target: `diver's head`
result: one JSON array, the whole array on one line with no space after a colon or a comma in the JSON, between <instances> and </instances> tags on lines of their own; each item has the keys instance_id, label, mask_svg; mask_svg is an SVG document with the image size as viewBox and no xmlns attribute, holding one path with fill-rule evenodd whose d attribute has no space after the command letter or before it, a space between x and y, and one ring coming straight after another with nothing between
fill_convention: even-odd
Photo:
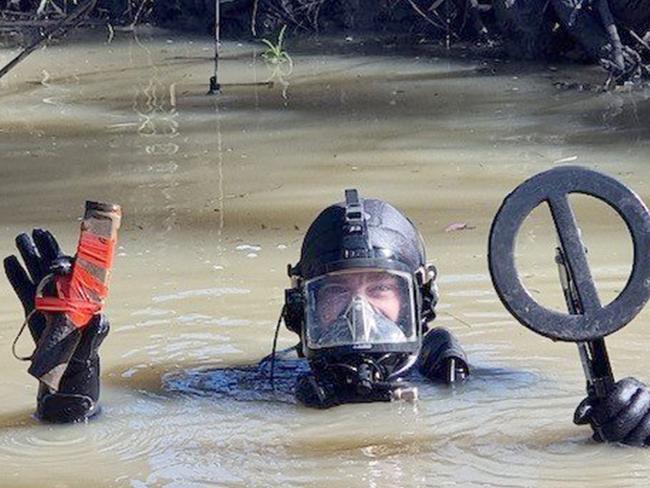
<instances>
[{"instance_id":1,"label":"diver's head","mask_svg":"<svg viewBox=\"0 0 650 488\"><path fill-rule=\"evenodd\" d=\"M302 351L314 368L350 366L353 371L359 364L371 362L377 369L377 381L390 381L415 362L427 322L433 318L436 299L435 286L435 267L427 266L423 241L413 223L393 206L381 200L360 198L356 190L345 190L346 201L325 208L311 225L304 239L299 264L288 268L293 287L286 292L286 323L288 328L300 335Z\"/></svg>"}]
</instances>

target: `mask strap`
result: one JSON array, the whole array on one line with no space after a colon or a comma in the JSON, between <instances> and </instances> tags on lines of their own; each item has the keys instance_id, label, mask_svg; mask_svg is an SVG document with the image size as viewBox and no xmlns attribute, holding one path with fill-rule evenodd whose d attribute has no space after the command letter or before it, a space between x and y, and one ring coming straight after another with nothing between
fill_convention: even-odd
<instances>
[{"instance_id":1,"label":"mask strap","mask_svg":"<svg viewBox=\"0 0 650 488\"><path fill-rule=\"evenodd\" d=\"M345 259L371 257L372 247L369 238L366 219L363 202L360 198L356 189L347 189L345 192L345 211L343 228L342 247L342 258Z\"/></svg>"}]
</instances>

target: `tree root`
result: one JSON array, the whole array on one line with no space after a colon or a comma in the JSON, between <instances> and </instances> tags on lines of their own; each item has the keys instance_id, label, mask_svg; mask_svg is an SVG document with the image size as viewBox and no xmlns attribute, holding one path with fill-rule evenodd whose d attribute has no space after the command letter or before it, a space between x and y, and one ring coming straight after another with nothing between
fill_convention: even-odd
<instances>
[{"instance_id":1,"label":"tree root","mask_svg":"<svg viewBox=\"0 0 650 488\"><path fill-rule=\"evenodd\" d=\"M615 68L622 72L626 71L626 66L624 56L624 48L615 22L609 6L608 0L598 0L598 11L608 36L612 49L611 55Z\"/></svg>"}]
</instances>

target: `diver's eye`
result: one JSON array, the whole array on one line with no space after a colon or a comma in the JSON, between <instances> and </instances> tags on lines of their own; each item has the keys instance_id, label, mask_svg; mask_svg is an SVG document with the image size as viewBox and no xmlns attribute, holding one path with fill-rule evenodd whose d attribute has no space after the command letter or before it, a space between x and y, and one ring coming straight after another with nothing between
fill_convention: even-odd
<instances>
[{"instance_id":1,"label":"diver's eye","mask_svg":"<svg viewBox=\"0 0 650 488\"><path fill-rule=\"evenodd\" d=\"M372 297L381 297L392 296L398 293L397 287L394 283L388 282L381 282L368 287L368 295Z\"/></svg>"},{"instance_id":2,"label":"diver's eye","mask_svg":"<svg viewBox=\"0 0 650 488\"><path fill-rule=\"evenodd\" d=\"M350 292L349 288L345 286L337 284L331 284L322 288L319 294L319 298L323 300L327 300L338 299L343 298L349 296Z\"/></svg>"}]
</instances>

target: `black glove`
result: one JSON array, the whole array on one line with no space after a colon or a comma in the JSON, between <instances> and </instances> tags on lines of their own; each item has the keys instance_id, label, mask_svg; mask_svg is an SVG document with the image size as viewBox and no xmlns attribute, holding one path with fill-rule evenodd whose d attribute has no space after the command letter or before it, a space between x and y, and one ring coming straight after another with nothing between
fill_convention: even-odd
<instances>
[{"instance_id":1,"label":"black glove","mask_svg":"<svg viewBox=\"0 0 650 488\"><path fill-rule=\"evenodd\" d=\"M421 374L434 381L441 381L449 384L461 382L468 378L469 374L469 367L466 355L459 342L446 328L434 328L427 333L424 338L418 362L418 369Z\"/></svg>"},{"instance_id":2,"label":"black glove","mask_svg":"<svg viewBox=\"0 0 650 488\"><path fill-rule=\"evenodd\" d=\"M645 446L650 445L650 389L644 384L633 378L624 378L616 383L605 399L599 400L589 397L585 398L576 409L574 416L574 423L581 425L589 423L594 431L594 440L599 441L619 442L635 446Z\"/></svg>"},{"instance_id":3,"label":"black glove","mask_svg":"<svg viewBox=\"0 0 650 488\"><path fill-rule=\"evenodd\" d=\"M109 323L105 316L97 315L82 331L82 337L62 378L58 392L51 392L47 386L40 384L37 400L37 416L44 421L61 423L81 421L93 415L99 411L97 403L99 396L99 359L97 351L109 331ZM38 285L49 273L66 274L71 271L73 259L63 254L56 240L50 232L42 229L34 229L31 236L24 233L16 237L16 246L23 259L26 269L22 266L16 256L10 256L4 259L5 274L22 304L27 318L34 309L35 297ZM35 343L39 341L46 326L45 316L41 313L34 313L29 319L28 326ZM42 291L46 295L54 295L53 284Z\"/></svg>"}]
</instances>

